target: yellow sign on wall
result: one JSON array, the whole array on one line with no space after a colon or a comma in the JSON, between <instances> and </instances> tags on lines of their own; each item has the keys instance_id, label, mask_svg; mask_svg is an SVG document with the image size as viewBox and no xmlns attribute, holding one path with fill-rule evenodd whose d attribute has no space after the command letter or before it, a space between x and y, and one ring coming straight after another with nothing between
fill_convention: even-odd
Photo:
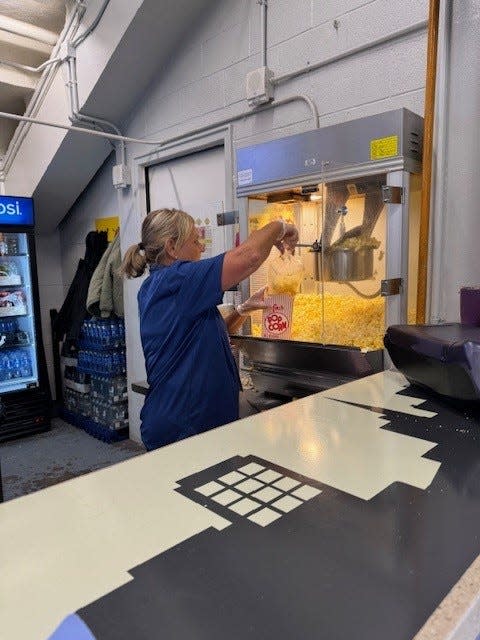
<instances>
[{"instance_id":1,"label":"yellow sign on wall","mask_svg":"<svg viewBox=\"0 0 480 640\"><path fill-rule=\"evenodd\" d=\"M398 135L392 136L371 140L370 145L370 156L371 160L377 160L392 157L398 155Z\"/></svg>"},{"instance_id":2,"label":"yellow sign on wall","mask_svg":"<svg viewBox=\"0 0 480 640\"><path fill-rule=\"evenodd\" d=\"M111 242L114 238L119 229L119 219L118 215L113 217L99 218L95 219L95 227L96 231L107 231L107 236L108 242Z\"/></svg>"}]
</instances>

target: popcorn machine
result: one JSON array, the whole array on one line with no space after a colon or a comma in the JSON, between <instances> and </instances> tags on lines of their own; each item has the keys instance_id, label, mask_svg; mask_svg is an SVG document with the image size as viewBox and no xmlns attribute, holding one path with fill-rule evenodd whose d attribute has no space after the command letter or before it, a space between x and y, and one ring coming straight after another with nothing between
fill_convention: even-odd
<instances>
[{"instance_id":1,"label":"popcorn machine","mask_svg":"<svg viewBox=\"0 0 480 640\"><path fill-rule=\"evenodd\" d=\"M237 150L237 195L240 199L239 212L240 235L243 240L252 231L277 218L296 223L300 238L296 255L287 259L301 263L303 275L294 291L288 278L278 279L273 291L269 281L270 293L290 295L293 309L287 340L281 334L285 323L270 323L269 328L281 328L273 338L260 311L253 315L248 335L235 337L234 341L245 355L256 389L287 397L301 396L379 371L384 367L383 336L388 325L404 323L415 316L418 243L420 183L423 119L405 108L306 132ZM242 295L246 297L267 283L272 262L280 258L275 247L268 261L242 285Z\"/></svg>"}]
</instances>

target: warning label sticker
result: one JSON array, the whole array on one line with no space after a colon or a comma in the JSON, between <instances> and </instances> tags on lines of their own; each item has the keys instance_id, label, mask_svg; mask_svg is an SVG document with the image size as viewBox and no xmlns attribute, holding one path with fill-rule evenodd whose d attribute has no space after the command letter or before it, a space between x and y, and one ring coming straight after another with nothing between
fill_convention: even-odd
<instances>
[{"instance_id":1,"label":"warning label sticker","mask_svg":"<svg viewBox=\"0 0 480 640\"><path fill-rule=\"evenodd\" d=\"M252 184L253 180L253 170L251 169L246 169L237 172L237 180L238 186L244 186Z\"/></svg>"},{"instance_id":2,"label":"warning label sticker","mask_svg":"<svg viewBox=\"0 0 480 640\"><path fill-rule=\"evenodd\" d=\"M376 139L370 141L370 156L371 160L377 160L392 157L398 155L398 138L397 134L392 136Z\"/></svg>"}]
</instances>

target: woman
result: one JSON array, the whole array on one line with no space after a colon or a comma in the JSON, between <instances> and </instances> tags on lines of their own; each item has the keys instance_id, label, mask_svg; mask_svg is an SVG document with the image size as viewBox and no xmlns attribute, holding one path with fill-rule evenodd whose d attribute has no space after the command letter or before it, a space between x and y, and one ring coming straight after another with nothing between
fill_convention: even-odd
<instances>
[{"instance_id":1,"label":"woman","mask_svg":"<svg viewBox=\"0 0 480 640\"><path fill-rule=\"evenodd\" d=\"M279 219L252 233L244 243L232 250L212 258L200 260L204 248L191 216L177 209L161 209L149 213L143 221L141 242L130 247L125 256L122 267L123 273L130 278L142 276L148 265L150 273L138 292L141 340L144 352L149 390L141 414L141 436L148 451L238 419L239 376L230 348L227 331L232 333L242 325L245 319L244 313L264 307L263 293L254 295L241 305L224 321L217 309L223 298L223 293L249 276L265 261L274 245L282 251L285 246L293 249L299 237L295 227Z\"/></svg>"}]
</instances>

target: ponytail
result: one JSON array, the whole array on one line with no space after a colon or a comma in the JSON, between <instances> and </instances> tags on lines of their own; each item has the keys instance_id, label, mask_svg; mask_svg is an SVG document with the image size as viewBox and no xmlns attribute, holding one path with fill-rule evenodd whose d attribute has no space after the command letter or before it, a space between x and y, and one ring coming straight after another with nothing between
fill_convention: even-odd
<instances>
[{"instance_id":1,"label":"ponytail","mask_svg":"<svg viewBox=\"0 0 480 640\"><path fill-rule=\"evenodd\" d=\"M128 249L123 260L120 271L122 275L128 278L136 278L142 276L145 272L147 264L147 260L144 252L140 248L139 244L134 244Z\"/></svg>"},{"instance_id":2,"label":"ponytail","mask_svg":"<svg viewBox=\"0 0 480 640\"><path fill-rule=\"evenodd\" d=\"M131 246L126 253L120 269L121 274L128 278L135 278L143 275L148 264L166 264L167 257L166 252L166 245L169 239L175 240L175 249L180 248L185 243L195 224L193 218L182 210L165 208L149 212L142 223L142 242Z\"/></svg>"}]
</instances>

